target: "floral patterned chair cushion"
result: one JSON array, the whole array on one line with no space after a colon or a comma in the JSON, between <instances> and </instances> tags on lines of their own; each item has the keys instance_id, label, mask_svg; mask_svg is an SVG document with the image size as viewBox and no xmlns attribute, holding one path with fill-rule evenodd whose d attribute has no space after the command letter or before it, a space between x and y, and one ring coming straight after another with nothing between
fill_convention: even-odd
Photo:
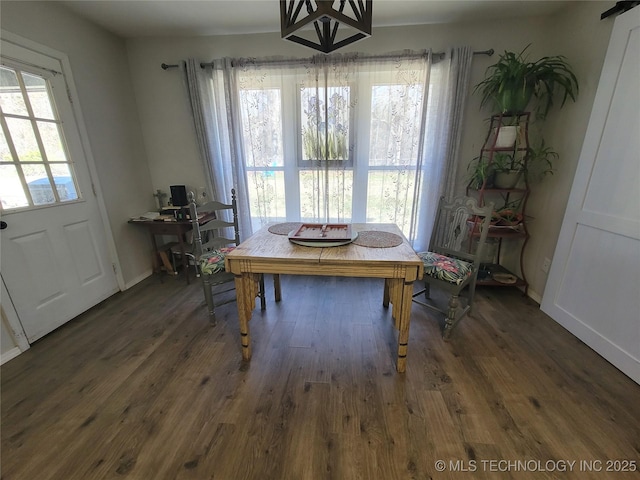
<instances>
[{"instance_id":1,"label":"floral patterned chair cushion","mask_svg":"<svg viewBox=\"0 0 640 480\"><path fill-rule=\"evenodd\" d=\"M200 270L202 274L210 275L225 271L225 258L228 253L232 251L236 247L225 247L218 249L203 253L200 259Z\"/></svg>"},{"instance_id":2,"label":"floral patterned chair cushion","mask_svg":"<svg viewBox=\"0 0 640 480\"><path fill-rule=\"evenodd\" d=\"M417 255L423 260L424 266L424 274L431 277L454 284L459 285L471 275L473 270L473 265L465 261L431 252L422 252Z\"/></svg>"}]
</instances>

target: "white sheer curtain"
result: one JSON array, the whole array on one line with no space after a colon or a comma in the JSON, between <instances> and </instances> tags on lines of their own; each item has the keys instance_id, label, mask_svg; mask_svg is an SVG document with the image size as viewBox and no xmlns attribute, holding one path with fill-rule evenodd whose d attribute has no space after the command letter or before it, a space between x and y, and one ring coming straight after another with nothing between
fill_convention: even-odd
<instances>
[{"instance_id":1,"label":"white sheer curtain","mask_svg":"<svg viewBox=\"0 0 640 480\"><path fill-rule=\"evenodd\" d=\"M437 201L452 170L446 164L454 161L459 137L451 122L459 122L461 107L459 81L457 55L448 54L445 58L432 64L430 52L424 51L374 57L358 55L333 55L302 59L223 59L202 70L187 68L189 89L199 89L198 103L202 111L198 115L192 101L200 142L210 148L202 157L217 192L230 190L229 182L234 185L245 208L240 213L244 239L255 228L272 221L334 221L396 223L417 249L426 249Z\"/></svg>"}]
</instances>

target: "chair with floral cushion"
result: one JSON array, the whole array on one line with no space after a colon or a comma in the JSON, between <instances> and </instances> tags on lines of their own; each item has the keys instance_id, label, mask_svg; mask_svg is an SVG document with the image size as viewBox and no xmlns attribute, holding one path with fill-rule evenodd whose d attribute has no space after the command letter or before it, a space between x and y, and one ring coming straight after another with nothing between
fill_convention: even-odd
<instances>
[{"instance_id":1,"label":"chair with floral cushion","mask_svg":"<svg viewBox=\"0 0 640 480\"><path fill-rule=\"evenodd\" d=\"M216 320L214 307L235 301L235 295L226 298L225 300L214 303L214 297L235 290L234 275L225 271L225 256L240 244L236 191L231 189L231 203L227 204L216 201L209 202L201 206L196 206L194 193L189 193L189 206L191 223L193 228L193 256L195 260L197 274L201 277L210 320L214 325ZM264 279L261 274L260 278L258 295L261 300L261 309L265 310ZM215 218L201 225L198 220L203 215L214 212Z\"/></svg>"},{"instance_id":2,"label":"chair with floral cushion","mask_svg":"<svg viewBox=\"0 0 640 480\"><path fill-rule=\"evenodd\" d=\"M474 199L467 197L458 198L449 203L441 196L428 251L418 253L424 264L424 289L414 294L413 301L446 315L443 337L448 340L454 327L464 315L470 312L473 303L477 276L487 236L490 226L493 203L480 208ZM430 297L430 286L441 289L449 294L448 308L441 308ZM466 298L465 304L461 305L459 299L461 295ZM425 301L417 299L424 293Z\"/></svg>"}]
</instances>

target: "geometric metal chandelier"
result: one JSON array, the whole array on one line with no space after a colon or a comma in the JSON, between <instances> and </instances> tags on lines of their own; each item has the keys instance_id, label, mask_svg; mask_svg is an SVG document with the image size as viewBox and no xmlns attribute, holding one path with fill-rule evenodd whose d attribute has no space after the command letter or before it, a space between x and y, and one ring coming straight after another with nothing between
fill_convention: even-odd
<instances>
[{"instance_id":1,"label":"geometric metal chandelier","mask_svg":"<svg viewBox=\"0 0 640 480\"><path fill-rule=\"evenodd\" d=\"M372 26L372 0L280 0L281 13L281 37L327 54L364 38L371 36ZM338 4L338 10L334 8L333 4ZM306 33L306 37L300 36ZM313 29L310 28L313 23Z\"/></svg>"}]
</instances>

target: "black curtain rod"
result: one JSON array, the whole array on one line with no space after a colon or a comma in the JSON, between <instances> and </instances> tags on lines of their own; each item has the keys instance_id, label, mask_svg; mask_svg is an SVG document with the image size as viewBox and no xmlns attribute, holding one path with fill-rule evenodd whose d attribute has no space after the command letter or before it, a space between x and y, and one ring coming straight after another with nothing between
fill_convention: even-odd
<instances>
[{"instance_id":1,"label":"black curtain rod","mask_svg":"<svg viewBox=\"0 0 640 480\"><path fill-rule=\"evenodd\" d=\"M292 62L297 63L304 63L310 61L307 57L306 59L282 60L265 60L258 63L265 64L290 63ZM479 51L473 52L474 55L484 55L491 56L495 53L494 49L487 49L489 50ZM387 58L392 59L397 56L384 55L380 56L362 57L368 59L383 59ZM181 65L177 64L170 64L162 63L161 68L165 70L173 68L177 68ZM210 63L200 63L201 68L213 66L213 63L209 62ZM431 54L434 56L438 56L441 57L445 55L444 51ZM420 55L416 55L416 59Z\"/></svg>"}]
</instances>

